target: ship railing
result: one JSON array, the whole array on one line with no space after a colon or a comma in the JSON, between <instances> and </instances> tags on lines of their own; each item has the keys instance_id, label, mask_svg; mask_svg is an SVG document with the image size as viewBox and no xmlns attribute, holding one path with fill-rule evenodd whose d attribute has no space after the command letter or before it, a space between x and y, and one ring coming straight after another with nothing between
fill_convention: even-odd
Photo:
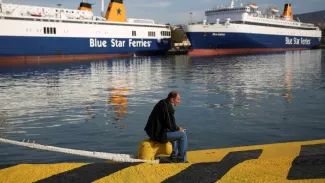
<instances>
[{"instance_id":1,"label":"ship railing","mask_svg":"<svg viewBox=\"0 0 325 183\"><path fill-rule=\"evenodd\" d=\"M163 28L170 28L166 25L152 24L137 24L139 25L132 24L128 25L130 24L127 22L121 22L105 21L95 21L90 19L86 20L74 19L65 19L51 18L41 17L37 17L25 16L27 17L8 15L0 15L1 20L2 19L17 20L28 20L32 21L51 22L59 22L72 23L85 24L89 24L112 25L134 26L148 27Z\"/></svg>"},{"instance_id":2,"label":"ship railing","mask_svg":"<svg viewBox=\"0 0 325 183\"><path fill-rule=\"evenodd\" d=\"M150 24L154 24L157 23L153 20L149 19L140 19L128 18L127 21L133 23L143 23Z\"/></svg>"},{"instance_id":3,"label":"ship railing","mask_svg":"<svg viewBox=\"0 0 325 183\"><path fill-rule=\"evenodd\" d=\"M312 24L305 23L301 23L301 26L312 27L314 27L314 25Z\"/></svg>"}]
</instances>

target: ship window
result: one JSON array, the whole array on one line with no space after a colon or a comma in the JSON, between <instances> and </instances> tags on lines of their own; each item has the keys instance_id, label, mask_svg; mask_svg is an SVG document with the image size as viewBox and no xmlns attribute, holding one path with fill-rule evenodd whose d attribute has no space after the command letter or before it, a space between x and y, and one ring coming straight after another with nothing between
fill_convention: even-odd
<instances>
[{"instance_id":1,"label":"ship window","mask_svg":"<svg viewBox=\"0 0 325 183\"><path fill-rule=\"evenodd\" d=\"M132 31L132 36L136 36L136 31Z\"/></svg>"},{"instance_id":2,"label":"ship window","mask_svg":"<svg viewBox=\"0 0 325 183\"><path fill-rule=\"evenodd\" d=\"M44 34L47 34L46 27L44 27Z\"/></svg>"},{"instance_id":3,"label":"ship window","mask_svg":"<svg viewBox=\"0 0 325 183\"><path fill-rule=\"evenodd\" d=\"M50 34L53 34L53 28L49 28L50 30Z\"/></svg>"},{"instance_id":4,"label":"ship window","mask_svg":"<svg viewBox=\"0 0 325 183\"><path fill-rule=\"evenodd\" d=\"M56 34L56 28L53 28L53 33Z\"/></svg>"},{"instance_id":5,"label":"ship window","mask_svg":"<svg viewBox=\"0 0 325 183\"><path fill-rule=\"evenodd\" d=\"M47 34L51 33L50 32L50 30L48 26L47 28Z\"/></svg>"},{"instance_id":6,"label":"ship window","mask_svg":"<svg viewBox=\"0 0 325 183\"><path fill-rule=\"evenodd\" d=\"M155 32L151 31L149 31L148 34L149 37L155 37Z\"/></svg>"},{"instance_id":7,"label":"ship window","mask_svg":"<svg viewBox=\"0 0 325 183\"><path fill-rule=\"evenodd\" d=\"M166 31L161 31L161 35L164 36L168 36L168 32Z\"/></svg>"}]
</instances>

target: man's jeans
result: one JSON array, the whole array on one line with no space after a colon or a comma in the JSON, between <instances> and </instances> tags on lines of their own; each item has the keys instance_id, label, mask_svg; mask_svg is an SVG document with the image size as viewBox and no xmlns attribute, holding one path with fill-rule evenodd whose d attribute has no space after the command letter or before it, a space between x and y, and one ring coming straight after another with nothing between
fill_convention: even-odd
<instances>
[{"instance_id":1,"label":"man's jeans","mask_svg":"<svg viewBox=\"0 0 325 183\"><path fill-rule=\"evenodd\" d=\"M172 144L173 150L171 156L179 156L185 163L187 160L187 155L186 157L187 152L187 148L188 144L187 140L187 136L185 132L177 131L173 132L167 132L167 138Z\"/></svg>"}]
</instances>

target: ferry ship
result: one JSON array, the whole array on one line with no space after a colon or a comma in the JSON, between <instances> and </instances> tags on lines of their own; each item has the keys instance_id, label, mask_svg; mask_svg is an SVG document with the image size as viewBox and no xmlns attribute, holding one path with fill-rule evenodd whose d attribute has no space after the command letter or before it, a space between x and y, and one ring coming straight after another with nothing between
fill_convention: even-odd
<instances>
[{"instance_id":1,"label":"ferry ship","mask_svg":"<svg viewBox=\"0 0 325 183\"><path fill-rule=\"evenodd\" d=\"M84 0L80 4L79 9L66 9L59 5L56 7L50 7L30 6L17 4L5 3L0 1L0 63L21 63L55 61L80 60L89 59L103 59L113 57L154 54L166 53L171 47L171 31L169 26L157 23L153 20L147 19L140 19L126 18L126 14L123 2L123 0L111 0L105 13L104 12L104 0L101 0L101 16L95 16L92 10L92 5Z\"/></svg>"},{"instance_id":2,"label":"ferry ship","mask_svg":"<svg viewBox=\"0 0 325 183\"><path fill-rule=\"evenodd\" d=\"M183 29L191 43L192 47L188 54L191 56L218 55L257 53L286 51L295 50L310 49L319 45L321 40L321 32L319 28L312 24L302 22L293 20L292 7L289 3L285 4L282 15L278 15L279 9L275 7L268 7L264 13L258 9L258 4L254 3L245 5L241 4L235 8L234 0L230 0L230 7L221 7L217 6L204 12L207 18L202 23L196 24L191 23L187 25L183 25Z\"/></svg>"}]
</instances>

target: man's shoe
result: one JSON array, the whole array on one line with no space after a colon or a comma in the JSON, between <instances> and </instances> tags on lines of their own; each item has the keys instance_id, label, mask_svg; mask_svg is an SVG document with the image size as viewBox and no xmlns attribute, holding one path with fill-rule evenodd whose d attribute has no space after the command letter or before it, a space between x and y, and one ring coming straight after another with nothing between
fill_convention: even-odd
<instances>
[{"instance_id":1,"label":"man's shoe","mask_svg":"<svg viewBox=\"0 0 325 183\"><path fill-rule=\"evenodd\" d=\"M170 155L170 159L173 160L179 159L178 158L178 156L176 155Z\"/></svg>"},{"instance_id":2,"label":"man's shoe","mask_svg":"<svg viewBox=\"0 0 325 183\"><path fill-rule=\"evenodd\" d=\"M189 161L184 162L183 158L176 156L171 156L170 159L172 163L185 163Z\"/></svg>"},{"instance_id":3,"label":"man's shoe","mask_svg":"<svg viewBox=\"0 0 325 183\"><path fill-rule=\"evenodd\" d=\"M171 156L169 157L159 157L159 163L190 163L187 161L183 162L185 161L181 158L177 156Z\"/></svg>"}]
</instances>

